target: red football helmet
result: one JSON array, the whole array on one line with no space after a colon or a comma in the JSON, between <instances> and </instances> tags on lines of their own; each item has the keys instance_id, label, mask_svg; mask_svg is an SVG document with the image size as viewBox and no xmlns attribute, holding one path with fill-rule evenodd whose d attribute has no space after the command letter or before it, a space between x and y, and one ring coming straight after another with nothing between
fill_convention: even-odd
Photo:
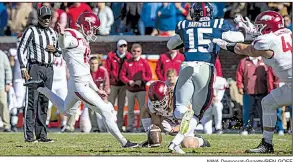
<instances>
[{"instance_id":1,"label":"red football helmet","mask_svg":"<svg viewBox=\"0 0 294 162\"><path fill-rule=\"evenodd\" d=\"M87 37L88 40L95 41L97 37L98 36L95 36L100 25L100 21L98 17L94 14L89 12L83 12L79 17L77 21L77 26L81 29L83 34Z\"/></svg>"},{"instance_id":2,"label":"red football helmet","mask_svg":"<svg viewBox=\"0 0 294 162\"><path fill-rule=\"evenodd\" d=\"M273 11L264 11L257 16L255 20L255 24L257 31L261 34L266 34L277 31L277 30L285 28L284 27L284 20L282 16L277 12Z\"/></svg>"},{"instance_id":3,"label":"red football helmet","mask_svg":"<svg viewBox=\"0 0 294 162\"><path fill-rule=\"evenodd\" d=\"M166 110L168 107L169 94L168 93L168 88L164 82L160 81L155 81L150 85L148 95L149 99L151 102L155 110L159 111Z\"/></svg>"}]
</instances>

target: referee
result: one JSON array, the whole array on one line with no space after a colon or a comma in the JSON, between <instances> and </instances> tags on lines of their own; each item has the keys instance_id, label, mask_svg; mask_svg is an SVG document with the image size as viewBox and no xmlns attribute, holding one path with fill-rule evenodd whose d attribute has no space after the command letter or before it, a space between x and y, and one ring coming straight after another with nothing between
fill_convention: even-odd
<instances>
[{"instance_id":1,"label":"referee","mask_svg":"<svg viewBox=\"0 0 294 162\"><path fill-rule=\"evenodd\" d=\"M38 9L38 24L35 26L29 26L24 32L17 51L18 56L20 64L22 78L23 77L26 81L31 80L42 80L47 88L52 89L53 73L53 69L52 65L54 56L61 57L61 50L58 45L58 38L56 33L53 29L49 27L50 21L51 23L52 14L51 10L47 6L43 6ZM48 98L41 94L35 89L28 87L28 102L25 108L24 114L25 118L24 123L24 134L25 142L55 142L47 137L46 121L48 106ZM35 127L35 133L36 139L35 141L33 131Z\"/></svg>"}]
</instances>

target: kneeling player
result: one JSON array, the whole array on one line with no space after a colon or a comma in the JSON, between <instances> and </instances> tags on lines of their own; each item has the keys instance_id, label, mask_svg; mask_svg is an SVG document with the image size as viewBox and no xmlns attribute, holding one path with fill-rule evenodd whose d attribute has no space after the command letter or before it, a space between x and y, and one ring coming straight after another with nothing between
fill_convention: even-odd
<instances>
[{"instance_id":1,"label":"kneeling player","mask_svg":"<svg viewBox=\"0 0 294 162\"><path fill-rule=\"evenodd\" d=\"M159 138L162 136L158 135L162 131L170 135L175 135L179 130L179 121L176 121L173 117L173 89L168 87L164 82L160 81L155 81L150 85L148 93L148 100L147 104L143 109L141 113L141 117L143 126L149 139L142 144L144 146L159 146L161 141L153 138ZM202 138L197 138L197 139L201 147L210 146L208 141ZM194 137L194 133L190 136ZM157 140L159 142L153 142Z\"/></svg>"}]
</instances>

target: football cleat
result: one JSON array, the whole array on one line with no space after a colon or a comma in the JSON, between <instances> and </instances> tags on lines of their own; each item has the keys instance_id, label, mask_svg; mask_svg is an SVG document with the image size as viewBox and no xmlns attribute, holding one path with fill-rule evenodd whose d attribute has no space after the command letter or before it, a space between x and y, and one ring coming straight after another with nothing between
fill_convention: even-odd
<instances>
[{"instance_id":1,"label":"football cleat","mask_svg":"<svg viewBox=\"0 0 294 162\"><path fill-rule=\"evenodd\" d=\"M38 140L38 142L49 143L53 143L54 141L54 140L47 138L41 138L36 140Z\"/></svg>"},{"instance_id":2,"label":"football cleat","mask_svg":"<svg viewBox=\"0 0 294 162\"><path fill-rule=\"evenodd\" d=\"M137 143L130 142L128 139L127 142L123 147L124 148L135 148L139 146L139 144Z\"/></svg>"},{"instance_id":3,"label":"football cleat","mask_svg":"<svg viewBox=\"0 0 294 162\"><path fill-rule=\"evenodd\" d=\"M26 139L25 142L28 143L38 143L38 140L30 139Z\"/></svg>"},{"instance_id":4,"label":"football cleat","mask_svg":"<svg viewBox=\"0 0 294 162\"><path fill-rule=\"evenodd\" d=\"M273 145L266 142L265 143L264 137L261 142L256 148L252 149L246 150L246 153L274 153Z\"/></svg>"},{"instance_id":5,"label":"football cleat","mask_svg":"<svg viewBox=\"0 0 294 162\"><path fill-rule=\"evenodd\" d=\"M174 154L186 154L180 147L179 145L176 145L172 142L171 142L168 147L169 152L173 153Z\"/></svg>"},{"instance_id":6,"label":"football cleat","mask_svg":"<svg viewBox=\"0 0 294 162\"><path fill-rule=\"evenodd\" d=\"M42 80L30 80L26 82L23 84L23 85L27 87L36 89L40 87L45 87L44 81Z\"/></svg>"},{"instance_id":7,"label":"football cleat","mask_svg":"<svg viewBox=\"0 0 294 162\"><path fill-rule=\"evenodd\" d=\"M150 148L151 147L148 142L148 140L147 140L140 144L141 147L145 147Z\"/></svg>"}]
</instances>

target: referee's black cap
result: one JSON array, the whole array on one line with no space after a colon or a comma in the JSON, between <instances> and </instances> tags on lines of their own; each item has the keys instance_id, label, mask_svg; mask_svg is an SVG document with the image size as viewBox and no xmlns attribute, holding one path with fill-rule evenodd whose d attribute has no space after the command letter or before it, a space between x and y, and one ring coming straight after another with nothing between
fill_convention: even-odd
<instances>
[{"instance_id":1,"label":"referee's black cap","mask_svg":"<svg viewBox=\"0 0 294 162\"><path fill-rule=\"evenodd\" d=\"M42 17L50 15L48 16L52 16L52 14L51 9L46 6L41 6L43 7L39 8L37 14L38 12L38 17L42 18Z\"/></svg>"}]
</instances>

